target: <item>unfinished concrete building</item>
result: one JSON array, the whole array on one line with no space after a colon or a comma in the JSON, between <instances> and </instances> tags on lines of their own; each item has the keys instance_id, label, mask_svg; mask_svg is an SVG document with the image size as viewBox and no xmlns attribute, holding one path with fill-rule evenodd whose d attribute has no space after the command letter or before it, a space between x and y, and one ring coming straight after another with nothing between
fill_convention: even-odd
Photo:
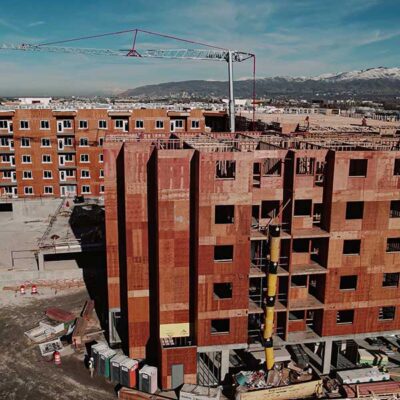
<instances>
[{"instance_id":1,"label":"unfinished concrete building","mask_svg":"<svg viewBox=\"0 0 400 400\"><path fill-rule=\"evenodd\" d=\"M400 150L398 138L384 138L372 135L307 135L300 137L246 132L242 133L173 134L162 137L146 133L139 139L108 136L105 145L105 183L110 341L115 343L121 340L131 357L146 360L159 368L161 388L175 388L183 382L215 386L249 357L262 363L262 327L264 323L268 230L271 223L281 225L281 248L274 330L274 348L279 349L292 344L307 343L321 359L321 372L326 373L337 362L331 359L332 342L399 332L400 324L400 195Z\"/></svg>"}]
</instances>

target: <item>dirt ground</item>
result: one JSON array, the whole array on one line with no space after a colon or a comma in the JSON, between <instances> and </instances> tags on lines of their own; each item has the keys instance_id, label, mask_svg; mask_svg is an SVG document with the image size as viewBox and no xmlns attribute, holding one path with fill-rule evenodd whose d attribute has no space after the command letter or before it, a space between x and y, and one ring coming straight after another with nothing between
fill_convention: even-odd
<instances>
[{"instance_id":1,"label":"dirt ground","mask_svg":"<svg viewBox=\"0 0 400 400\"><path fill-rule=\"evenodd\" d=\"M99 377L90 378L89 372L84 365L84 355L76 355L62 356L62 365L58 366L42 357L38 345L33 344L25 337L24 332L33 327L42 319L45 309L49 307L58 307L79 313L88 297L88 292L84 289L70 289L56 293L45 293L34 296L28 294L22 297L11 292L1 294L0 324L0 399L15 400L81 400L103 400L116 398L114 385ZM8 297L8 301L3 301Z\"/></svg>"}]
</instances>

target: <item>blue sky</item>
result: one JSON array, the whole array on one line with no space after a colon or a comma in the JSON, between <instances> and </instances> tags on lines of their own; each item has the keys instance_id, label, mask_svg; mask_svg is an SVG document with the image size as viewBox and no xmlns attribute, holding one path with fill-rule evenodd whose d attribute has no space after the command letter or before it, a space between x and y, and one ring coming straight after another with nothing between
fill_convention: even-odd
<instances>
[{"instance_id":1,"label":"blue sky","mask_svg":"<svg viewBox=\"0 0 400 400\"><path fill-rule=\"evenodd\" d=\"M39 43L84 35L90 35L133 28L140 28L165 33L231 48L255 53L257 57L257 77L282 75L307 76L380 66L400 66L400 0L150 0L1 0L0 43ZM130 59L105 57L0 51L0 95L71 95L117 92L145 84L192 79L226 80L228 71L224 63ZM124 48L130 43L131 35L92 40L73 44L81 47ZM182 47L182 44L164 40L156 40L147 36L139 36L138 48ZM252 68L250 63L235 64L235 78L251 77Z\"/></svg>"}]
</instances>

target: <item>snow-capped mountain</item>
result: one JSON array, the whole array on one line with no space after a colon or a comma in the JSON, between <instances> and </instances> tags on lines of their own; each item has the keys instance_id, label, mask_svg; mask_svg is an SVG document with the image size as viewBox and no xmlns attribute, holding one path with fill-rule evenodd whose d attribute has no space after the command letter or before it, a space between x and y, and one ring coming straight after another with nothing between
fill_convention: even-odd
<instances>
[{"instance_id":1,"label":"snow-capped mountain","mask_svg":"<svg viewBox=\"0 0 400 400\"><path fill-rule=\"evenodd\" d=\"M256 83L257 96L264 97L282 96L315 98L315 95L330 98L388 98L400 98L400 68L396 67L391 68L379 67L369 69L346 72L324 74L314 77L293 77L285 76L257 78ZM172 82L138 87L134 89L129 89L120 95L152 99L170 98L201 99L227 97L228 86L226 81L201 80L192 80L190 81ZM248 98L252 96L252 81L250 77L235 78L235 93L236 97Z\"/></svg>"}]
</instances>

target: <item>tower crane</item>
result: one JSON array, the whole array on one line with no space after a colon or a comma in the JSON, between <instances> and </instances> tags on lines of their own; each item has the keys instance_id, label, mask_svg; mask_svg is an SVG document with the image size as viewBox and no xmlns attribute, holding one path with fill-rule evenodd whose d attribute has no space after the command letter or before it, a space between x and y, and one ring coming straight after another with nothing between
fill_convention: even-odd
<instances>
[{"instance_id":1,"label":"tower crane","mask_svg":"<svg viewBox=\"0 0 400 400\"><path fill-rule=\"evenodd\" d=\"M235 110L233 84L233 64L236 62L242 62L252 58L253 62L253 124L255 113L255 55L251 53L233 50L195 41L189 40L168 35L136 28L122 31L106 33L38 44L4 44L0 45L0 50L9 50L56 53L82 54L96 56L113 56L143 58L172 59L228 62L229 100L228 110L230 131L235 132ZM66 47L60 46L61 44L80 41L108 36L133 33L133 40L131 48L127 49L104 49L100 48ZM145 49L141 50L136 48L138 33L146 34L171 39L176 41L194 44L206 48L192 49Z\"/></svg>"}]
</instances>

